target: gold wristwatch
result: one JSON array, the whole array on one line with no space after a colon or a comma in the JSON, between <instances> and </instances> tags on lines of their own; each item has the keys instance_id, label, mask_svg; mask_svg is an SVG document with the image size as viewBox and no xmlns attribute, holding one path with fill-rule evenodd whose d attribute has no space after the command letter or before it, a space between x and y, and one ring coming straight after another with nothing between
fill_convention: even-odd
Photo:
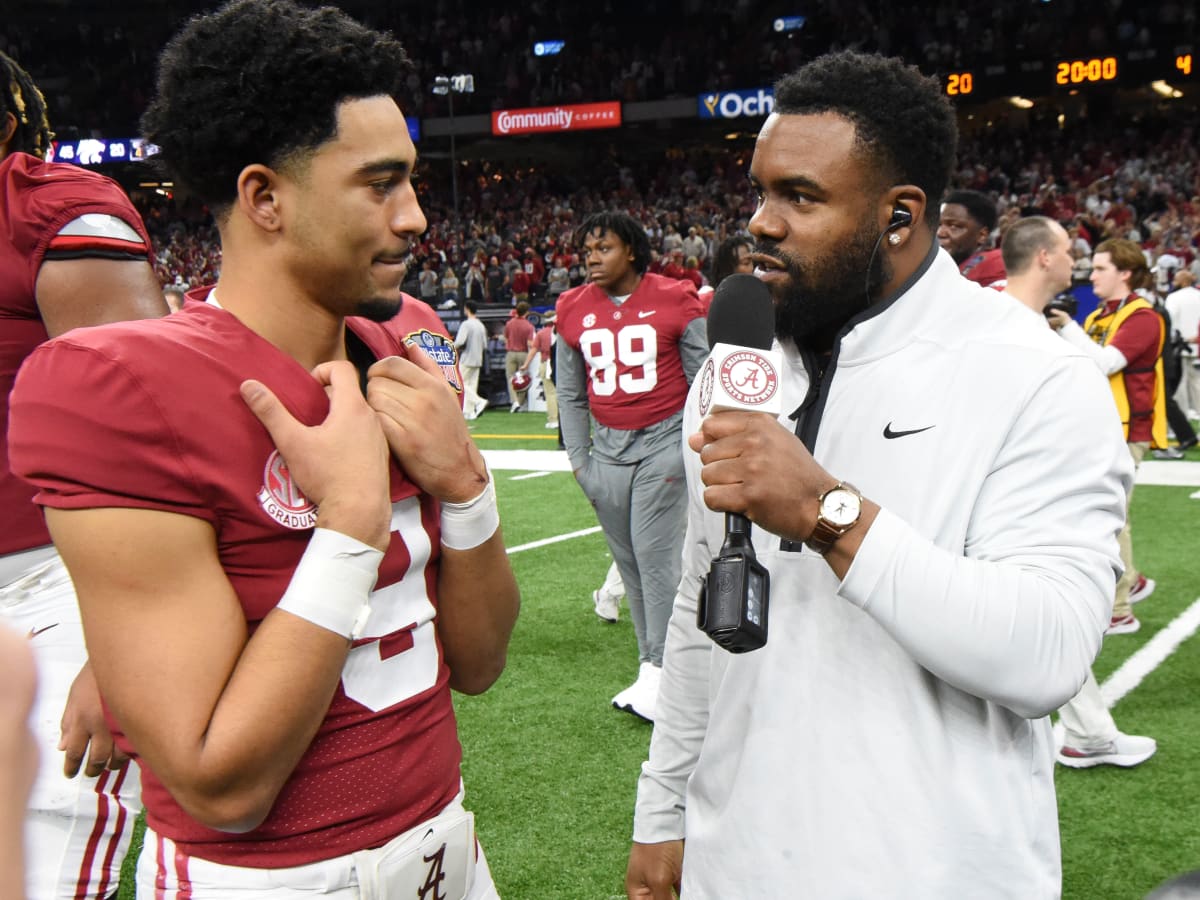
<instances>
[{"instance_id":1,"label":"gold wristwatch","mask_svg":"<svg viewBox=\"0 0 1200 900\"><path fill-rule=\"evenodd\" d=\"M831 550L835 542L858 523L862 512L862 496L854 486L844 482L840 482L820 496L817 521L812 533L805 542L806 546L823 556Z\"/></svg>"}]
</instances>

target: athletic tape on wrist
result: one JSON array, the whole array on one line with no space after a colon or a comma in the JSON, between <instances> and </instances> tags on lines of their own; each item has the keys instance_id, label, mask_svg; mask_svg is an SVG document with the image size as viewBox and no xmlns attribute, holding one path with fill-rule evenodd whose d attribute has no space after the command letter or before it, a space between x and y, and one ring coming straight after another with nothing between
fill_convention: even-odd
<instances>
[{"instance_id":1,"label":"athletic tape on wrist","mask_svg":"<svg viewBox=\"0 0 1200 900\"><path fill-rule=\"evenodd\" d=\"M441 518L441 542L445 547L456 550L470 550L487 541L499 527L498 507L492 478L489 471L487 485L477 497L464 503L442 503Z\"/></svg>"},{"instance_id":2,"label":"athletic tape on wrist","mask_svg":"<svg viewBox=\"0 0 1200 900\"><path fill-rule=\"evenodd\" d=\"M352 640L360 634L370 613L368 599L376 581L383 552L342 533L324 528L316 528L284 594L276 607Z\"/></svg>"}]
</instances>

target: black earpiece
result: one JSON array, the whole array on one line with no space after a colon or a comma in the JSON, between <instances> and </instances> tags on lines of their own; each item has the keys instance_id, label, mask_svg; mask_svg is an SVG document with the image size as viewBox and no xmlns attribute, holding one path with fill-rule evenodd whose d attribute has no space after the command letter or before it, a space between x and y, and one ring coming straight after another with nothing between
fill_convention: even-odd
<instances>
[{"instance_id":1,"label":"black earpiece","mask_svg":"<svg viewBox=\"0 0 1200 900\"><path fill-rule=\"evenodd\" d=\"M896 228L908 226L912 224L913 218L911 212L904 206L897 204L894 208L887 227L889 231Z\"/></svg>"}]
</instances>

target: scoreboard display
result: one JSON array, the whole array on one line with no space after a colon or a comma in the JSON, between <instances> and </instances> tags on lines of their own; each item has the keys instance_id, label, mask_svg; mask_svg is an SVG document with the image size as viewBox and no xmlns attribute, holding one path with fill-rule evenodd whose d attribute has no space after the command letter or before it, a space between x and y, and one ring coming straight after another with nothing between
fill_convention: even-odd
<instances>
[{"instance_id":1,"label":"scoreboard display","mask_svg":"<svg viewBox=\"0 0 1200 900\"><path fill-rule=\"evenodd\" d=\"M1173 53L1151 50L1087 57L1059 58L1021 63L1017 65L996 64L945 72L940 75L943 90L951 99L984 101L1004 96L1020 95L1034 97L1104 85L1127 88L1141 87L1159 79L1172 83L1190 83L1196 79L1195 65L1197 61L1191 48L1180 48Z\"/></svg>"}]
</instances>

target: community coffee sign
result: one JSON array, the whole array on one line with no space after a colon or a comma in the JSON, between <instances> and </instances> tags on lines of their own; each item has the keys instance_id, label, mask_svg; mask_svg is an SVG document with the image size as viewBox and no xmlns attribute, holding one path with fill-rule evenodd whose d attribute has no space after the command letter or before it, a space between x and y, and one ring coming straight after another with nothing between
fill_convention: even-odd
<instances>
[{"instance_id":1,"label":"community coffee sign","mask_svg":"<svg viewBox=\"0 0 1200 900\"><path fill-rule=\"evenodd\" d=\"M621 106L618 101L609 102L494 111L492 115L492 133L498 136L565 131L611 128L621 126Z\"/></svg>"}]
</instances>

